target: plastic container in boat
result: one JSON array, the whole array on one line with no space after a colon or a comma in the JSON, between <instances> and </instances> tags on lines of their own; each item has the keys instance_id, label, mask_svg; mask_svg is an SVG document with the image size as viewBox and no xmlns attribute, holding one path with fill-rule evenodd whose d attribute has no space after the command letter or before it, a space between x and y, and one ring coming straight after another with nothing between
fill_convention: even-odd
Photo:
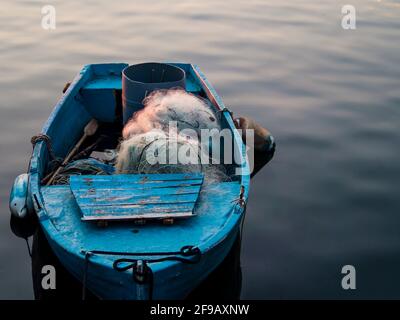
<instances>
[{"instance_id":1,"label":"plastic container in boat","mask_svg":"<svg viewBox=\"0 0 400 320\"><path fill-rule=\"evenodd\" d=\"M123 116L123 124L125 124L133 114L135 112L143 108L142 100L151 92L158 89L167 89L175 87L180 87L185 89L185 71L178 67L163 63L143 63L126 67L122 72L122 94Z\"/></svg>"}]
</instances>

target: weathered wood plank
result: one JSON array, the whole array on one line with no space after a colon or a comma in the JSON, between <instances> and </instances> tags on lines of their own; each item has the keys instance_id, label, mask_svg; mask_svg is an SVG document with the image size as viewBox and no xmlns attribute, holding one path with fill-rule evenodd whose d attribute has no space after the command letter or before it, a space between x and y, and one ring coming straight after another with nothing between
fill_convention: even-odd
<instances>
[{"instance_id":1,"label":"weathered wood plank","mask_svg":"<svg viewBox=\"0 0 400 320\"><path fill-rule=\"evenodd\" d=\"M92 180L101 182L102 181L110 182L117 181L140 181L144 182L149 181L163 181L176 180L180 181L185 180L203 180L203 173L199 172L189 173L165 174L117 174L110 176L88 175L82 176L76 175L78 176L71 176L71 179L76 179L81 180L82 177L84 177L84 180Z\"/></svg>"},{"instance_id":2,"label":"weathered wood plank","mask_svg":"<svg viewBox=\"0 0 400 320\"><path fill-rule=\"evenodd\" d=\"M160 218L167 217L180 216L183 212L185 216L191 214L192 215L193 203L172 204L141 205L121 205L99 206L82 206L80 207L82 211L84 220L122 219L131 218L129 219L148 218L153 218L156 216Z\"/></svg>"},{"instance_id":3,"label":"weathered wood plank","mask_svg":"<svg viewBox=\"0 0 400 320\"><path fill-rule=\"evenodd\" d=\"M81 176L71 176L70 181L70 187L76 201L80 208L82 215L82 220L95 220L132 219L178 217L185 217L193 215L194 207L199 195L204 175L195 173L196 174L165 174L143 175Z\"/></svg>"},{"instance_id":4,"label":"weathered wood plank","mask_svg":"<svg viewBox=\"0 0 400 320\"><path fill-rule=\"evenodd\" d=\"M79 190L86 190L91 188L107 190L112 190L110 189L119 190L125 190L148 189L153 189L160 188L173 187L180 188L178 187L200 186L203 182L200 180L195 180L173 181L154 181L142 183L135 181L109 181L111 182L103 181L97 181L93 180L87 181L83 181L74 179L69 181L72 188Z\"/></svg>"},{"instance_id":5,"label":"weathered wood plank","mask_svg":"<svg viewBox=\"0 0 400 320\"><path fill-rule=\"evenodd\" d=\"M129 196L146 197L150 197L154 195L170 195L191 194L195 194L197 195L200 190L201 186L197 184L196 186L174 187L166 187L154 189L155 188L148 188L118 189L118 196L123 197ZM90 188L85 190L79 190L82 191L81 198L104 198L110 196L110 190L106 189ZM112 190L117 190L116 188Z\"/></svg>"},{"instance_id":6,"label":"weathered wood plank","mask_svg":"<svg viewBox=\"0 0 400 320\"><path fill-rule=\"evenodd\" d=\"M114 213L109 215L105 214L100 219L99 216L82 216L81 220L85 221L108 220L124 220L147 219L153 219L176 218L185 218L193 216L193 213L190 211L186 212L164 213L147 213L135 215L119 215Z\"/></svg>"},{"instance_id":7,"label":"weathered wood plank","mask_svg":"<svg viewBox=\"0 0 400 320\"><path fill-rule=\"evenodd\" d=\"M142 205L151 204L164 204L187 203L194 203L197 199L198 195L197 193L183 194L174 195L168 194L161 195L155 194L144 197L141 195L129 195L121 196L118 191L116 194L113 189L107 196L103 197L81 197L80 205L83 206L101 206L99 205L108 206L133 205L134 204Z\"/></svg>"},{"instance_id":8,"label":"weathered wood plank","mask_svg":"<svg viewBox=\"0 0 400 320\"><path fill-rule=\"evenodd\" d=\"M84 210L87 209L97 214L113 213L120 214L138 214L150 212L157 213L171 213L176 212L191 211L193 204L191 203L179 203L177 204L134 204L112 205L88 206L84 206L80 207Z\"/></svg>"}]
</instances>

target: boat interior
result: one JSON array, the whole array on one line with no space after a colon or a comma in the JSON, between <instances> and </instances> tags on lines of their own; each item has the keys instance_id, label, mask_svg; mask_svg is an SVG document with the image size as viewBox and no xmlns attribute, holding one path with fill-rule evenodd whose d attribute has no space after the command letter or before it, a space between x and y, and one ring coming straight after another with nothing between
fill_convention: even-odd
<instances>
[{"instance_id":1,"label":"boat interior","mask_svg":"<svg viewBox=\"0 0 400 320\"><path fill-rule=\"evenodd\" d=\"M91 151L117 150L122 138L123 120L121 71L128 65L124 64L88 65L81 73L81 78L70 85L43 129L52 139L52 149L57 158L63 159L75 145L82 135L85 125L92 119L96 119L100 125L94 135L88 137L80 147L79 151L73 160L89 157ZM231 129L233 125L228 123L229 116L223 116L220 105L208 88L204 89L199 82L198 75L190 64L175 64L186 71L186 91L210 102L211 108L215 108L214 112L219 114L218 120L222 129L227 128ZM41 159L43 160L40 173L43 178L52 170L50 153L46 152ZM231 180L240 180L235 174L236 165L226 165ZM221 159L224 155L224 148L221 148L220 153ZM239 143L235 139L234 143ZM236 150L243 147L239 146Z\"/></svg>"},{"instance_id":2,"label":"boat interior","mask_svg":"<svg viewBox=\"0 0 400 320\"><path fill-rule=\"evenodd\" d=\"M183 193L196 194L182 204L187 206L189 201L194 207L193 218L180 219L167 228L158 222L138 226L132 221L114 221L105 228L98 228L103 225L82 221L82 204L75 198L76 194L71 184L58 184L46 185L43 180L53 169L51 155L43 143L37 158L39 178L43 181L40 186L40 198L50 223L46 234L57 233L61 236L58 241L66 241L78 251L82 248L109 250L139 250L144 247L159 250L169 250L178 243L204 243L217 234L220 229L228 226L228 221L234 218L230 223L235 223L238 217L235 213L236 207L241 212L238 201L243 195L243 179L249 179L246 175L235 175L234 167L227 167L230 177L229 181L204 186L195 179L188 185L169 185L176 190L179 196ZM53 153L62 160L79 140L86 124L93 118L99 121L99 127L95 135L88 138L81 147L78 153L79 157L87 158L91 152L109 149L117 149L120 142L122 129L121 72L126 64L103 64L86 66L66 91L44 127L43 132L51 138ZM137 185L128 179L122 188L120 178L112 182L108 181L80 181L81 186L75 189L82 190L82 183L88 183L84 187L86 191L106 194L130 192L138 193ZM209 100L217 110L221 107L210 90L199 82L202 76L193 69L192 65L178 64L186 73L186 91ZM158 198L162 203L147 203L149 193L143 195L140 203L133 203L139 213L146 206L156 206L164 205L162 212L168 207L181 205L171 196ZM233 124L228 112L220 112L220 121L222 128L232 128ZM150 193L156 193L163 188L152 183ZM189 192L187 188L196 186L200 187L197 192ZM157 183L165 183L164 179L157 178ZM154 241L154 231L160 241ZM118 202L117 206L127 204ZM108 241L103 241L106 234ZM126 238L126 242L120 240Z\"/></svg>"}]
</instances>

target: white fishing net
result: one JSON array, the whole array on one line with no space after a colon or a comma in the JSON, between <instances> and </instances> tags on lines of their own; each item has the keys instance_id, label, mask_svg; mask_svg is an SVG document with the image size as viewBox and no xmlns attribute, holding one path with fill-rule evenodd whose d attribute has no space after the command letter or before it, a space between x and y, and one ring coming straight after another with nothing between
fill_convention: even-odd
<instances>
[{"instance_id":1,"label":"white fishing net","mask_svg":"<svg viewBox=\"0 0 400 320\"><path fill-rule=\"evenodd\" d=\"M143 100L144 108L134 114L125 126L123 130L123 138L127 139L135 135L148 132L154 129L159 129L167 132L170 126L170 122L176 122L178 131L185 129L192 129L200 136L200 129L220 129L216 114L210 107L207 101L185 91L179 88L154 91Z\"/></svg>"},{"instance_id":2,"label":"white fishing net","mask_svg":"<svg viewBox=\"0 0 400 320\"><path fill-rule=\"evenodd\" d=\"M172 89L168 90L158 90L149 95L144 102L144 108L136 113L123 129L123 140L120 145L116 166L116 173L175 173L204 172L206 184L230 180L223 165L213 164L207 145L202 145L199 141L200 129L220 129L217 116L210 107L207 102L181 89ZM192 135L187 133L191 128Z\"/></svg>"}]
</instances>

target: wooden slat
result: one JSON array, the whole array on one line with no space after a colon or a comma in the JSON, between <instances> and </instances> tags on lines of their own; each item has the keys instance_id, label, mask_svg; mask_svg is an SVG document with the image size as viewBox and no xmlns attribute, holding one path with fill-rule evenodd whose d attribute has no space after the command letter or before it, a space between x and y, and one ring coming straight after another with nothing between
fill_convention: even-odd
<instances>
[{"instance_id":1,"label":"wooden slat","mask_svg":"<svg viewBox=\"0 0 400 320\"><path fill-rule=\"evenodd\" d=\"M154 218L156 214L159 217L169 217L175 214L180 214L185 213L185 215L192 215L194 204L192 201L191 203L167 204L142 204L144 205L135 204L113 205L115 204L95 206L84 206L80 205L84 218L91 218L96 220L109 219L121 219L130 218L132 219L141 217Z\"/></svg>"},{"instance_id":2,"label":"wooden slat","mask_svg":"<svg viewBox=\"0 0 400 320\"><path fill-rule=\"evenodd\" d=\"M195 173L193 174L163 174L141 175L83 176L71 176L70 181L70 187L81 210L82 214L82 220L102 220L125 219L161 218L172 217L185 217L193 215L193 210L199 194L203 179L202 173Z\"/></svg>"},{"instance_id":3,"label":"wooden slat","mask_svg":"<svg viewBox=\"0 0 400 320\"><path fill-rule=\"evenodd\" d=\"M71 176L72 179L78 177L80 181L83 176L83 180L92 180L100 182L103 181L109 182L120 181L128 181L132 182L141 180L145 182L148 181L163 181L176 180L180 181L187 180L203 180L203 174L199 172L197 173L190 173L168 174L117 174L109 176L103 175L104 176L99 175Z\"/></svg>"},{"instance_id":4,"label":"wooden slat","mask_svg":"<svg viewBox=\"0 0 400 320\"><path fill-rule=\"evenodd\" d=\"M169 187L157 188L157 195L169 195L192 194L198 194L201 187L199 184L195 186L177 187ZM149 197L154 196L155 192L154 188L139 188L135 189L112 189L114 190L118 190L118 196L121 197L132 196L145 197ZM106 189L98 189L88 188L90 189L82 190L81 198L106 198L110 197L110 190Z\"/></svg>"},{"instance_id":5,"label":"wooden slat","mask_svg":"<svg viewBox=\"0 0 400 320\"><path fill-rule=\"evenodd\" d=\"M105 197L81 197L81 206L112 206L135 205L158 204L164 204L187 203L194 203L197 199L198 193L183 194L173 195L168 194L166 195L151 195L144 197L141 195L130 195L122 196L118 193L119 194L115 196L113 192Z\"/></svg>"},{"instance_id":6,"label":"wooden slat","mask_svg":"<svg viewBox=\"0 0 400 320\"><path fill-rule=\"evenodd\" d=\"M81 190L86 190L90 188L94 188L97 190L105 189L108 190L112 189L117 190L125 190L148 189L172 187L178 188L181 187L198 186L202 184L201 180L170 181L154 181L143 183L127 181L109 181L111 182L104 181L100 181L90 180L90 182L73 179L70 180L70 184L73 188Z\"/></svg>"},{"instance_id":7,"label":"wooden slat","mask_svg":"<svg viewBox=\"0 0 400 320\"><path fill-rule=\"evenodd\" d=\"M110 214L114 213L120 215L124 215L129 214L135 215L147 213L164 213L183 212L192 210L192 203L182 203L180 204L147 204L143 205L133 204L115 205L103 206L93 206L86 207L88 206L80 207L84 210L87 209L92 211L97 214Z\"/></svg>"},{"instance_id":8,"label":"wooden slat","mask_svg":"<svg viewBox=\"0 0 400 320\"><path fill-rule=\"evenodd\" d=\"M185 218L193 216L192 210L187 212L183 212L163 213L148 213L133 215L121 215L114 213L109 214L105 214L100 217L95 215L88 215L82 216L81 220L86 221L112 220L124 220L147 219L151 219L174 218Z\"/></svg>"}]
</instances>

